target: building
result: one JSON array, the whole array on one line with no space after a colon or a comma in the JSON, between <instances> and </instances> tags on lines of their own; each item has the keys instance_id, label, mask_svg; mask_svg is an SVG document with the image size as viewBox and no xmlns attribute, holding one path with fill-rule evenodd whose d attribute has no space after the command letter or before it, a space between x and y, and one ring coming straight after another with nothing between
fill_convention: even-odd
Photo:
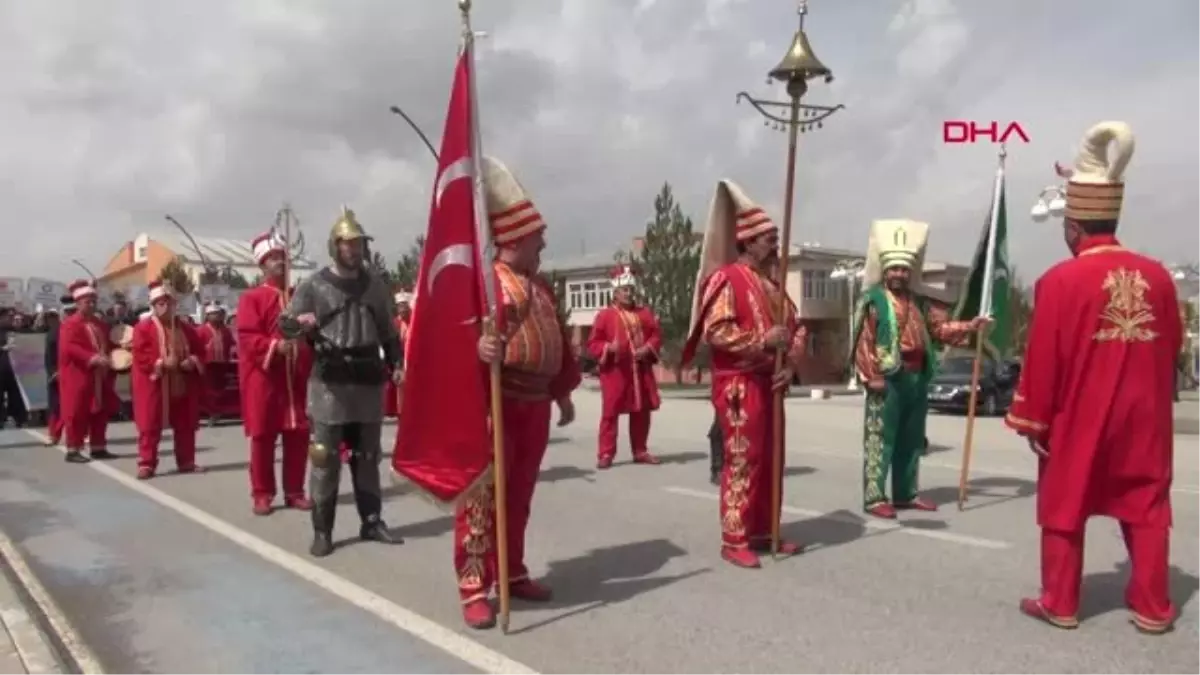
<instances>
[{"instance_id":1,"label":"building","mask_svg":"<svg viewBox=\"0 0 1200 675\"><path fill-rule=\"evenodd\" d=\"M800 320L809 330L809 368L800 377L807 384L827 384L846 380L853 305L850 287L855 278L840 278L833 273L840 267L862 265L865 257L863 253L851 250L827 248L817 244L792 245L786 291L797 307ZM542 266L544 271L556 274L564 283L574 342L579 346L586 340L597 312L611 302L610 274L616 264L613 253L594 253L545 262ZM942 301L954 302L969 272L967 267L938 262L926 262L923 279L927 285L942 292ZM632 251L640 250L642 239L637 237L632 243Z\"/></svg>"},{"instance_id":2,"label":"building","mask_svg":"<svg viewBox=\"0 0 1200 675\"><path fill-rule=\"evenodd\" d=\"M125 243L110 259L96 281L101 294L116 291L128 292L132 289L145 286L159 276L163 268L173 260L177 260L196 284L208 265L219 269L229 267L251 282L260 272L250 249L249 239L231 239L207 237L195 237L191 239L180 232L151 232L139 234L134 240ZM292 279L297 280L312 274L318 268L316 263L302 256L292 264Z\"/></svg>"}]
</instances>

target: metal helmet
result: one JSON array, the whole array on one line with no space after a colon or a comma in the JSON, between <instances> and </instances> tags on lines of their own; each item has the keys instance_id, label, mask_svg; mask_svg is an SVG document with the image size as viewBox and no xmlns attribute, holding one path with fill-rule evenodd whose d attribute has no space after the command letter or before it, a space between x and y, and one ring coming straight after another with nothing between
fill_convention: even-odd
<instances>
[{"instance_id":1,"label":"metal helmet","mask_svg":"<svg viewBox=\"0 0 1200 675\"><path fill-rule=\"evenodd\" d=\"M353 211L343 205L342 214L334 224L331 229L328 241L328 252L331 258L337 259L337 245L339 241L363 239L364 245L373 240L366 232L357 219Z\"/></svg>"}]
</instances>

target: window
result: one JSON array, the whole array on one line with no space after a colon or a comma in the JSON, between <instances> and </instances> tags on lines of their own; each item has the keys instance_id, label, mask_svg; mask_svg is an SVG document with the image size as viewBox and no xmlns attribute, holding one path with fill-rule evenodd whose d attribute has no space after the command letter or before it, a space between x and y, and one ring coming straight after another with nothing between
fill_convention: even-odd
<instances>
[{"instance_id":1,"label":"window","mask_svg":"<svg viewBox=\"0 0 1200 675\"><path fill-rule=\"evenodd\" d=\"M582 309L582 285L578 283L571 283L567 285L568 297L568 307L571 309Z\"/></svg>"},{"instance_id":2,"label":"window","mask_svg":"<svg viewBox=\"0 0 1200 675\"><path fill-rule=\"evenodd\" d=\"M609 284L604 282L572 282L567 284L567 292L569 308L573 310L594 310L603 308L612 302L612 290Z\"/></svg>"},{"instance_id":3,"label":"window","mask_svg":"<svg viewBox=\"0 0 1200 675\"><path fill-rule=\"evenodd\" d=\"M823 300L834 300L841 296L840 289L844 282L830 278L830 270L819 270L807 269L802 271L802 295L804 299Z\"/></svg>"}]
</instances>

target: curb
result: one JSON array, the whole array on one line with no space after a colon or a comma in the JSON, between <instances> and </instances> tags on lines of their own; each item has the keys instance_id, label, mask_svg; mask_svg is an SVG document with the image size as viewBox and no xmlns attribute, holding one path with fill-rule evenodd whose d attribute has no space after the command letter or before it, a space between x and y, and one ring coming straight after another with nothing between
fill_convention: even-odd
<instances>
[{"instance_id":1,"label":"curb","mask_svg":"<svg viewBox=\"0 0 1200 675\"><path fill-rule=\"evenodd\" d=\"M0 622L10 635L20 659L29 675L43 675L68 673L103 674L104 670L90 649L84 644L48 592L35 575L17 546L5 533L0 532Z\"/></svg>"}]
</instances>

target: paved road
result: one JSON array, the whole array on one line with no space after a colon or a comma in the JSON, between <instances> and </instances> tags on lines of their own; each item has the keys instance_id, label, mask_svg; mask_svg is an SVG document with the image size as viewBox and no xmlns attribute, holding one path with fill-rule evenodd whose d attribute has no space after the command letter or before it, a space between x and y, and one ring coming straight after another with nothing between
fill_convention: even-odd
<instances>
[{"instance_id":1,"label":"paved road","mask_svg":"<svg viewBox=\"0 0 1200 675\"><path fill-rule=\"evenodd\" d=\"M1122 601L1123 551L1116 525L1097 519L1089 533L1083 629L1060 633L1020 616L1016 599L1037 589L1037 532L1033 526L1033 461L1023 444L990 418L979 422L970 507L904 518L901 527L860 518L859 401L854 397L789 401L785 534L815 544L812 552L753 571L737 570L720 561L715 489L707 484L707 432L712 413L704 400L671 400L655 419L651 443L667 463L656 468L621 464L601 474L593 470L598 395L582 391L577 400L580 424L557 432L544 466L531 527L529 562L558 592L551 606L515 605L512 635L462 629L450 561L450 518L399 485L389 486L385 517L408 541L397 550L350 542L306 573L303 560L309 534L307 516L287 511L257 519L249 511L244 443L236 426L202 431L207 476L164 476L145 485L133 482L131 456L96 468L68 467L52 449L15 445L10 431L0 464L0 524L39 564L49 587L111 670L272 671L438 670L494 667L500 654L540 672L1194 672L1198 671L1198 466L1194 437L1179 437L1172 587L1183 609L1177 632L1159 639L1138 635L1128 624ZM921 475L927 495L944 504L955 500L963 419L936 415L930 417L931 451ZM154 501L161 494L210 526L223 530L224 537ZM357 525L347 496L337 536L350 539ZM262 542L300 555L248 553ZM442 648L423 647L403 626ZM113 435L128 437L133 430L118 426Z\"/></svg>"}]
</instances>

